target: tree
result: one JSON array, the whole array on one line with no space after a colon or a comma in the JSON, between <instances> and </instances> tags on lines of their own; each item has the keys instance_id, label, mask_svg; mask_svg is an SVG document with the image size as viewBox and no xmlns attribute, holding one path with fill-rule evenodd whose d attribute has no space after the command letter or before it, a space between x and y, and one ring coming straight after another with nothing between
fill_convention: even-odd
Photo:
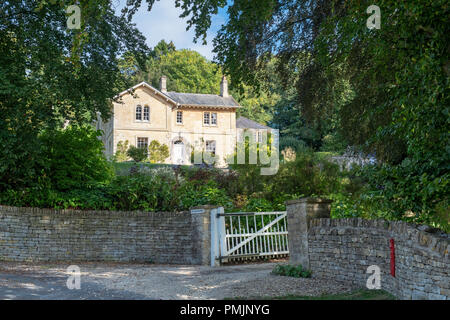
<instances>
[{"instance_id":1,"label":"tree","mask_svg":"<svg viewBox=\"0 0 450 320\"><path fill-rule=\"evenodd\" d=\"M49 130L45 131L39 138L43 145L42 153L40 157L45 163L45 176L50 179L53 190L64 191L68 191L74 189L88 189L108 182L113 177L113 169L106 159L103 152L103 143L98 138L102 132L94 130L92 126L87 125L85 126L69 126L65 129Z\"/></svg>"},{"instance_id":2,"label":"tree","mask_svg":"<svg viewBox=\"0 0 450 320\"><path fill-rule=\"evenodd\" d=\"M148 158L147 150L144 148L136 147L132 145L131 145L127 151L127 156L131 158L136 162L141 162Z\"/></svg>"},{"instance_id":3,"label":"tree","mask_svg":"<svg viewBox=\"0 0 450 320\"><path fill-rule=\"evenodd\" d=\"M448 82L450 71L450 52L447 39L450 31L448 22L449 12L448 1L409 1L381 0L376 3L381 9L382 15L381 29L367 29L366 22L369 16L366 11L372 1L298 0L287 1L275 0L237 0L228 6L228 20L219 31L213 43L217 61L226 73L231 75L234 85L240 83L257 87L261 85L260 72L275 54L278 60L277 71L286 87L295 86L295 104L310 127L317 128L318 132L327 132L323 128L329 125L341 134L350 144L362 146L366 152L373 152L385 164L376 169L372 187L377 188L391 205L392 216L405 217L405 212L410 210L414 219L421 222L433 219L439 208L448 208L448 166L450 162L449 141L449 99ZM195 27L195 37L205 39L213 14L226 5L226 1L177 0L175 4L183 9L182 17L188 17L188 28ZM123 13L131 17L134 11L126 9ZM150 8L154 1L148 0Z\"/></svg>"},{"instance_id":4,"label":"tree","mask_svg":"<svg viewBox=\"0 0 450 320\"><path fill-rule=\"evenodd\" d=\"M117 144L117 148L116 152L114 156L114 161L121 162L126 161L128 158L127 152L129 147L129 142L127 139L125 142L121 141L120 140Z\"/></svg>"},{"instance_id":5,"label":"tree","mask_svg":"<svg viewBox=\"0 0 450 320\"><path fill-rule=\"evenodd\" d=\"M146 81L156 88L159 88L159 82L162 75L167 76L167 91L214 94L219 94L220 90L221 75L220 70L216 64L212 63L195 51L185 49L181 50L164 50L158 47L161 43L153 51L159 53L148 58L147 64L148 72L138 71L133 79L134 83L142 81Z\"/></svg>"},{"instance_id":6,"label":"tree","mask_svg":"<svg viewBox=\"0 0 450 320\"><path fill-rule=\"evenodd\" d=\"M81 29L68 30L66 25L67 19L65 9L73 1L25 1L4 1L0 3L0 144L2 148L0 155L0 191L10 188L18 189L29 186L37 182L45 164L40 161L40 150L42 146L38 138L39 133L46 129L62 127L64 120L70 120L72 124L91 122L97 112L101 112L103 118L107 119L110 114L111 97L124 88L125 78L119 71L117 63L118 56L127 51L132 52L138 64L143 64L148 49L140 32L123 18L116 17L109 1L77 1L82 10L81 21Z\"/></svg>"},{"instance_id":7,"label":"tree","mask_svg":"<svg viewBox=\"0 0 450 320\"><path fill-rule=\"evenodd\" d=\"M156 140L152 140L149 145L149 158L151 163L161 163L165 161L165 159L169 157L169 149L167 145L166 144L162 144L162 145Z\"/></svg>"}]
</instances>

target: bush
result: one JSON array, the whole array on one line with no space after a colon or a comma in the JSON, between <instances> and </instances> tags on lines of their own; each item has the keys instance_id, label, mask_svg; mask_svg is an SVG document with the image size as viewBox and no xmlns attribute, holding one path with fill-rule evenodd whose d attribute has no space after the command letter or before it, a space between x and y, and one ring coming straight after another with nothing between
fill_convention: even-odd
<instances>
[{"instance_id":1,"label":"bush","mask_svg":"<svg viewBox=\"0 0 450 320\"><path fill-rule=\"evenodd\" d=\"M136 162L140 162L144 161L147 157L147 150L143 148L139 148L132 145L133 146L130 146L126 154Z\"/></svg>"},{"instance_id":2,"label":"bush","mask_svg":"<svg viewBox=\"0 0 450 320\"><path fill-rule=\"evenodd\" d=\"M131 176L118 176L111 184L108 189L109 196L112 200L112 207L116 210L133 210L156 211L173 211L174 197L173 191L174 187L174 183L170 181L162 179L158 176L140 175L133 175Z\"/></svg>"},{"instance_id":3,"label":"bush","mask_svg":"<svg viewBox=\"0 0 450 320\"><path fill-rule=\"evenodd\" d=\"M103 154L103 143L97 138L102 132L94 130L91 126L71 126L60 130L50 130L43 133L40 138L43 143L42 158L44 156L47 168L44 171L45 175L50 178L52 189L62 191L76 189L89 189L106 183L112 178L114 170Z\"/></svg>"},{"instance_id":4,"label":"bush","mask_svg":"<svg viewBox=\"0 0 450 320\"><path fill-rule=\"evenodd\" d=\"M262 212L275 211L271 202L263 198L250 198L243 209L243 211L248 212Z\"/></svg>"},{"instance_id":5,"label":"bush","mask_svg":"<svg viewBox=\"0 0 450 320\"><path fill-rule=\"evenodd\" d=\"M336 133L332 133L332 134L325 135L322 140L322 145L320 149L321 151L328 152L334 152L343 153L345 150L348 144L345 140L340 134Z\"/></svg>"},{"instance_id":6,"label":"bush","mask_svg":"<svg viewBox=\"0 0 450 320\"><path fill-rule=\"evenodd\" d=\"M165 159L169 157L169 149L167 145L166 144L162 144L162 146L158 141L154 140L153 139L150 143L149 148L149 159L151 163L162 163L166 160Z\"/></svg>"},{"instance_id":7,"label":"bush","mask_svg":"<svg viewBox=\"0 0 450 320\"><path fill-rule=\"evenodd\" d=\"M312 274L312 271L305 269L304 269L302 265L276 265L272 271L272 273L276 275L293 277L298 278L310 278Z\"/></svg>"},{"instance_id":8,"label":"bush","mask_svg":"<svg viewBox=\"0 0 450 320\"><path fill-rule=\"evenodd\" d=\"M296 152L304 152L308 149L305 142L292 136L282 136L279 141L279 150L283 150L287 148L291 148Z\"/></svg>"},{"instance_id":9,"label":"bush","mask_svg":"<svg viewBox=\"0 0 450 320\"><path fill-rule=\"evenodd\" d=\"M268 199L272 200L274 196L282 194L294 194L308 196L318 196L332 194L340 191L341 187L341 175L337 165L325 160L318 160L313 153L298 153L295 161L287 162L280 165L278 173L274 176L269 177L270 180L267 184L267 190L266 194Z\"/></svg>"},{"instance_id":10,"label":"bush","mask_svg":"<svg viewBox=\"0 0 450 320\"><path fill-rule=\"evenodd\" d=\"M117 144L117 148L116 152L114 156L114 161L121 162L127 161L128 159L127 151L128 151L129 146L129 142L127 139L125 142L121 141L120 140Z\"/></svg>"},{"instance_id":11,"label":"bush","mask_svg":"<svg viewBox=\"0 0 450 320\"><path fill-rule=\"evenodd\" d=\"M448 200L450 175L447 170L441 170L439 162L412 160L408 158L398 165L383 164L363 167L358 174L366 179L368 186L365 196L377 195L379 199L383 199L385 215L387 219L403 220L421 224L426 224L446 230L450 229L449 211Z\"/></svg>"},{"instance_id":12,"label":"bush","mask_svg":"<svg viewBox=\"0 0 450 320\"><path fill-rule=\"evenodd\" d=\"M208 205L206 204L222 206L227 210L230 210L233 205L231 198L227 195L225 190L218 188L215 182L211 181L206 182L208 183L193 182L189 182L184 184L176 191L177 201L177 208L185 210L191 207L201 205Z\"/></svg>"}]
</instances>

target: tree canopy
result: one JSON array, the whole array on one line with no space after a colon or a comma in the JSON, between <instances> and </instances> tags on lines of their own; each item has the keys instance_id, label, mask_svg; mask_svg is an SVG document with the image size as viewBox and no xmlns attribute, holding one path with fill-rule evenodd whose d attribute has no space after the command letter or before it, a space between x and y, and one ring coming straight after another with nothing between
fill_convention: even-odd
<instances>
[{"instance_id":1,"label":"tree canopy","mask_svg":"<svg viewBox=\"0 0 450 320\"><path fill-rule=\"evenodd\" d=\"M373 1L347 0L293 0L289 1L275 0L236 0L229 4L225 1L177 0L175 4L183 9L182 17L189 17L188 28L194 27L196 39L205 39L213 14L227 5L228 19L219 31L213 42L217 62L233 80L233 85L260 87L265 80L261 74L274 55L277 59L276 70L284 88L294 87L295 91L289 100L292 106L287 112L299 111L302 119L291 121L289 131L299 130L305 119L310 127L323 134L330 128L347 140L349 144L359 146L367 152L374 152L383 163L372 177L373 187L381 191L391 206L393 214L403 216L409 209L416 218L425 219L440 210L448 213L448 190L450 154L449 98L450 50L448 43L450 9L446 0L411 1L381 0L376 2L381 12L381 29L369 29L366 24L369 15L366 11ZM125 10L124 14L130 19L133 14L133 10ZM141 1L134 1L132 5L138 5ZM284 118L279 112L275 117ZM150 8L154 1L148 0Z\"/></svg>"},{"instance_id":2,"label":"tree canopy","mask_svg":"<svg viewBox=\"0 0 450 320\"><path fill-rule=\"evenodd\" d=\"M75 123L90 122L98 111L105 118L109 116L111 99L123 85L125 79L118 71L117 58L125 52L132 52L137 62L142 64L148 52L144 37L137 29L123 18L115 16L110 1L78 1L82 11L80 29L68 29L66 9L73 1L4 1L0 3L0 144L2 148L0 155L0 188L25 186L34 183L42 165L36 165L39 161L40 144L36 138L43 129L60 127L65 119Z\"/></svg>"}]
</instances>

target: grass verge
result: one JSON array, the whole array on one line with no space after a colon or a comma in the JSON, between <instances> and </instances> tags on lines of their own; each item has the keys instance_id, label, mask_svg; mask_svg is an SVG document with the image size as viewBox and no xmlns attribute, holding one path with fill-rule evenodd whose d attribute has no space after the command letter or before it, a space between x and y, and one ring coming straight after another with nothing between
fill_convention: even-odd
<instances>
[{"instance_id":1,"label":"grass verge","mask_svg":"<svg viewBox=\"0 0 450 320\"><path fill-rule=\"evenodd\" d=\"M315 296L307 296L291 295L271 297L266 296L246 298L240 297L228 299L229 300L237 299L242 300L397 300L394 296L387 292L383 290L377 290L359 289L361 290L356 290L349 293L327 295Z\"/></svg>"}]
</instances>

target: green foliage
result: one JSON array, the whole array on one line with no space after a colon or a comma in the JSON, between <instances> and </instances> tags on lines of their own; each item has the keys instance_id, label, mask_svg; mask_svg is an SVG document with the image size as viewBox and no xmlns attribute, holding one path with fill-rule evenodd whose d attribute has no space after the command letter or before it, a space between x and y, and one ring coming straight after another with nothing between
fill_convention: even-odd
<instances>
[{"instance_id":1,"label":"green foliage","mask_svg":"<svg viewBox=\"0 0 450 320\"><path fill-rule=\"evenodd\" d=\"M103 153L103 144L97 137L102 133L89 126L70 126L61 130L48 130L43 133L40 138L43 146L42 157L46 163L45 174L50 180L53 189L63 191L80 188L87 189L106 183L111 179L113 172L112 166L108 162Z\"/></svg>"},{"instance_id":2,"label":"green foliage","mask_svg":"<svg viewBox=\"0 0 450 320\"><path fill-rule=\"evenodd\" d=\"M169 149L167 145L166 144L162 144L162 145L156 140L152 140L149 145L149 159L151 163L162 163L166 160L165 159L169 157Z\"/></svg>"},{"instance_id":3,"label":"green foliage","mask_svg":"<svg viewBox=\"0 0 450 320\"><path fill-rule=\"evenodd\" d=\"M300 265L276 265L272 271L272 273L276 275L293 277L298 278L310 278L312 274L312 271L305 269L302 265L298 264Z\"/></svg>"},{"instance_id":4,"label":"green foliage","mask_svg":"<svg viewBox=\"0 0 450 320\"><path fill-rule=\"evenodd\" d=\"M448 230L450 225L448 195L450 177L449 173L430 162L425 163L406 159L400 165L394 166L385 164L377 167L369 167L362 169L361 174L366 178L371 189L385 199L389 205L387 209L390 218L411 221L418 223L424 223L439 227Z\"/></svg>"},{"instance_id":5,"label":"green foliage","mask_svg":"<svg viewBox=\"0 0 450 320\"><path fill-rule=\"evenodd\" d=\"M2 149L0 156L0 191L8 189L18 190L36 187L46 165L41 158L41 145L38 137L42 130L60 128L65 120L70 120L72 124L89 123L96 118L96 112L100 112L106 120L110 114L110 99L124 88L124 77L118 70L117 57L128 51L132 52L138 64L143 65L143 59L148 49L140 32L124 19L116 16L109 1L79 1L82 7L81 30L67 30L66 1L1 1L0 6L0 94L0 142Z\"/></svg>"},{"instance_id":6,"label":"green foliage","mask_svg":"<svg viewBox=\"0 0 450 320\"><path fill-rule=\"evenodd\" d=\"M334 132L324 136L322 140L322 145L320 149L321 151L328 152L336 152L343 153L345 150L348 144L340 134L336 132Z\"/></svg>"},{"instance_id":7,"label":"green foliage","mask_svg":"<svg viewBox=\"0 0 450 320\"><path fill-rule=\"evenodd\" d=\"M291 148L296 152L306 152L307 148L305 142L294 137L295 136L284 135L280 137L279 144L279 150L283 150L290 147Z\"/></svg>"},{"instance_id":8,"label":"green foliage","mask_svg":"<svg viewBox=\"0 0 450 320\"><path fill-rule=\"evenodd\" d=\"M219 94L220 90L221 74L219 67L202 56L196 51L184 49L176 51L174 46L169 48L165 41L161 41L154 49L152 54L148 58L146 64L146 71L135 67L129 71L130 77L130 83L138 83L142 81L146 81L158 89L161 76L167 76L167 90L170 91L213 94ZM123 72L128 72L127 64L123 64L124 69Z\"/></svg>"},{"instance_id":9,"label":"green foliage","mask_svg":"<svg viewBox=\"0 0 450 320\"><path fill-rule=\"evenodd\" d=\"M278 173L270 179L270 184L268 191L271 195L288 194L302 194L306 196L321 195L326 195L334 193L340 190L340 173L337 165L324 160L318 160L313 153L298 153L295 161L287 162L281 164Z\"/></svg>"},{"instance_id":10,"label":"green foliage","mask_svg":"<svg viewBox=\"0 0 450 320\"><path fill-rule=\"evenodd\" d=\"M219 31L213 42L217 61L232 78L235 84L242 84L241 91L245 91L245 85L263 87L268 78L263 74L273 59L272 52L277 48L276 71L283 87L287 92L273 116L273 122L282 133L303 141L316 150L340 151L345 142L364 147L365 151L374 153L384 163L368 174L370 189L366 196L380 195L388 205L392 216L419 221L446 220L448 208L449 118L449 89L448 10L448 0L410 1L381 0L376 3L383 13L380 30L369 30L366 25L366 10L372 1L311 1L301 0L283 1L264 0L256 2L235 1L227 6L229 18ZM205 5L199 0L178 2L183 10L182 17L190 17L187 27L194 27L196 38L205 38L213 16L227 1L210 1ZM306 189L293 185L296 190Z\"/></svg>"},{"instance_id":11,"label":"green foliage","mask_svg":"<svg viewBox=\"0 0 450 320\"><path fill-rule=\"evenodd\" d=\"M173 207L173 182L163 179L159 176L155 176L136 174L138 175L122 176L116 177L109 187L109 191L108 192L112 201L112 207L117 210L134 210L157 211L172 211L176 208Z\"/></svg>"},{"instance_id":12,"label":"green foliage","mask_svg":"<svg viewBox=\"0 0 450 320\"><path fill-rule=\"evenodd\" d=\"M178 202L177 207L180 208L187 209L194 206L210 204L223 206L227 210L231 209L232 205L231 199L226 193L225 189L219 189L214 181L209 181L205 184L206 183L193 182L184 184L177 192Z\"/></svg>"},{"instance_id":13,"label":"green foliage","mask_svg":"<svg viewBox=\"0 0 450 320\"><path fill-rule=\"evenodd\" d=\"M121 141L120 140L117 144L116 152L114 156L114 161L120 162L127 161L128 157L127 153L129 146L129 142L127 139L125 142Z\"/></svg>"},{"instance_id":14,"label":"green foliage","mask_svg":"<svg viewBox=\"0 0 450 320\"><path fill-rule=\"evenodd\" d=\"M141 162L148 158L147 151L145 148L142 148L136 147L132 145L128 148L127 152L127 156L131 158L136 162Z\"/></svg>"},{"instance_id":15,"label":"green foliage","mask_svg":"<svg viewBox=\"0 0 450 320\"><path fill-rule=\"evenodd\" d=\"M262 198L250 198L248 202L246 204L242 211L249 212L265 212L274 211L273 205L272 204L269 200Z\"/></svg>"}]
</instances>

